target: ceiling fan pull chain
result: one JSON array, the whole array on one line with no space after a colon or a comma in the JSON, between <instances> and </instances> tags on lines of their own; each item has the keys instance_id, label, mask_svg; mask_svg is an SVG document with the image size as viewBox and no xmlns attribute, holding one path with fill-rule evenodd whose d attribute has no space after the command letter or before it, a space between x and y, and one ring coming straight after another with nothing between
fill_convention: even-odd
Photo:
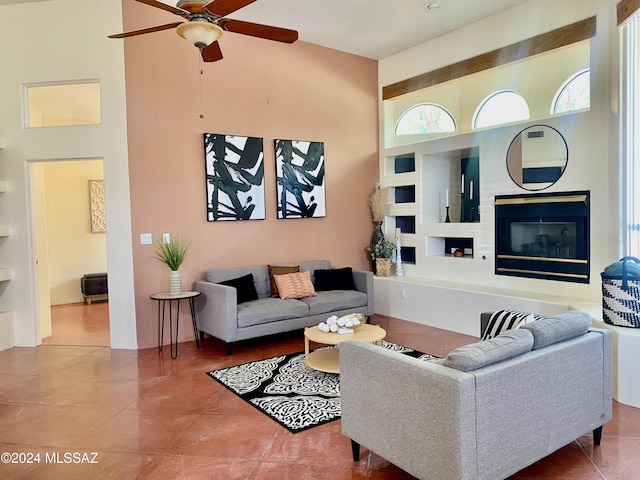
<instances>
[{"instance_id":1,"label":"ceiling fan pull chain","mask_svg":"<svg viewBox=\"0 0 640 480\"><path fill-rule=\"evenodd\" d=\"M204 119L203 107L202 94L202 79L204 71L203 72L203 67L202 62L203 64L202 56L198 54L199 62L199 82L200 100L200 112L199 117L200 119Z\"/></svg>"}]
</instances>

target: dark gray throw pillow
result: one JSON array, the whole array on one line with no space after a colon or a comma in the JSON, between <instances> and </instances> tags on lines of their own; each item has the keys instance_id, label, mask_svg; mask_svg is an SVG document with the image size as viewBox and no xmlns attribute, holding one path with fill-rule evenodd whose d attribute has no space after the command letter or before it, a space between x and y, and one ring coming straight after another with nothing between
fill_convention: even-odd
<instances>
[{"instance_id":1,"label":"dark gray throw pillow","mask_svg":"<svg viewBox=\"0 0 640 480\"><path fill-rule=\"evenodd\" d=\"M236 288L237 298L237 302L238 304L253 300L257 300L259 298L256 290L252 272L246 275L241 277L220 282L220 284Z\"/></svg>"},{"instance_id":2,"label":"dark gray throw pillow","mask_svg":"<svg viewBox=\"0 0 640 480\"><path fill-rule=\"evenodd\" d=\"M352 267L343 267L345 268L327 269L318 269L314 271L315 281L315 290L318 291L343 290L355 290L355 286L353 280Z\"/></svg>"},{"instance_id":3,"label":"dark gray throw pillow","mask_svg":"<svg viewBox=\"0 0 640 480\"><path fill-rule=\"evenodd\" d=\"M529 330L533 335L534 339L533 350L538 349L585 334L589 329L591 325L591 318L588 313L580 311L574 310L546 318L526 325L520 328Z\"/></svg>"},{"instance_id":4,"label":"dark gray throw pillow","mask_svg":"<svg viewBox=\"0 0 640 480\"><path fill-rule=\"evenodd\" d=\"M530 331L522 329L515 329L506 331L495 337L487 340L460 347L450 352L447 357L443 360L442 365L462 371L468 371L477 369L527 352L531 350L534 342L533 336Z\"/></svg>"}]
</instances>

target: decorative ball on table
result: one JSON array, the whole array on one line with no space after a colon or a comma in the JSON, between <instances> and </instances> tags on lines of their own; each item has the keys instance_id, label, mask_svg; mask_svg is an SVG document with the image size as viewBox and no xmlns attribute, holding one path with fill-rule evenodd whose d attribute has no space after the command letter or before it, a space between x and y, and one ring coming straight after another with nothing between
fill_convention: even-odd
<instances>
[{"instance_id":1,"label":"decorative ball on table","mask_svg":"<svg viewBox=\"0 0 640 480\"><path fill-rule=\"evenodd\" d=\"M333 315L327 318L327 321L318 323L318 329L326 333L349 333L354 329L360 326L364 323L364 315L360 314L347 314L347 315L340 317Z\"/></svg>"}]
</instances>

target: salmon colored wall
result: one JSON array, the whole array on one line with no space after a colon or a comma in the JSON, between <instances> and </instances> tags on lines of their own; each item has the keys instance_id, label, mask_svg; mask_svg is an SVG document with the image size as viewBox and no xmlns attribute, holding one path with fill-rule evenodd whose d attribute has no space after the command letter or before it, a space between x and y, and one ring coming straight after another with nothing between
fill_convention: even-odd
<instances>
[{"instance_id":1,"label":"salmon colored wall","mask_svg":"<svg viewBox=\"0 0 640 480\"><path fill-rule=\"evenodd\" d=\"M377 62L298 41L290 45L226 33L220 42L225 59L203 65L203 74L199 76L199 51L171 30L125 40L125 57L133 247L138 343L140 348L156 346L156 304L149 299L151 293L168 290L169 269L153 258L155 245L140 245L140 233L152 233L155 239L165 231L191 241L191 247L181 270L185 289L203 277L205 269L328 258L334 265L368 269L366 249L374 230L367 202L378 178L378 117ZM203 138L204 132L264 137L266 220L206 222ZM275 156L273 142L275 138L321 141L325 143L326 194L326 218L277 220L276 209ZM125 31L178 20L173 15L135 2L123 2ZM194 340L186 315L181 323L180 340ZM201 101L205 119L199 118Z\"/></svg>"}]
</instances>

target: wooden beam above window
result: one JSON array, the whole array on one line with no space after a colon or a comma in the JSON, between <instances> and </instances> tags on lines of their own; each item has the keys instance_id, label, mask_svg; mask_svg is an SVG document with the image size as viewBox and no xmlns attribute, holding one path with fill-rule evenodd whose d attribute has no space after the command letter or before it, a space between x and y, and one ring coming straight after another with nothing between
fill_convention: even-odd
<instances>
[{"instance_id":1,"label":"wooden beam above window","mask_svg":"<svg viewBox=\"0 0 640 480\"><path fill-rule=\"evenodd\" d=\"M596 33L596 16L589 18L487 53L429 72L383 87L382 92L383 101L390 99L425 88L476 73L575 43L594 37Z\"/></svg>"},{"instance_id":2,"label":"wooden beam above window","mask_svg":"<svg viewBox=\"0 0 640 480\"><path fill-rule=\"evenodd\" d=\"M625 21L625 20L639 9L640 9L640 0L621 0L617 5L617 24L619 25Z\"/></svg>"}]
</instances>

